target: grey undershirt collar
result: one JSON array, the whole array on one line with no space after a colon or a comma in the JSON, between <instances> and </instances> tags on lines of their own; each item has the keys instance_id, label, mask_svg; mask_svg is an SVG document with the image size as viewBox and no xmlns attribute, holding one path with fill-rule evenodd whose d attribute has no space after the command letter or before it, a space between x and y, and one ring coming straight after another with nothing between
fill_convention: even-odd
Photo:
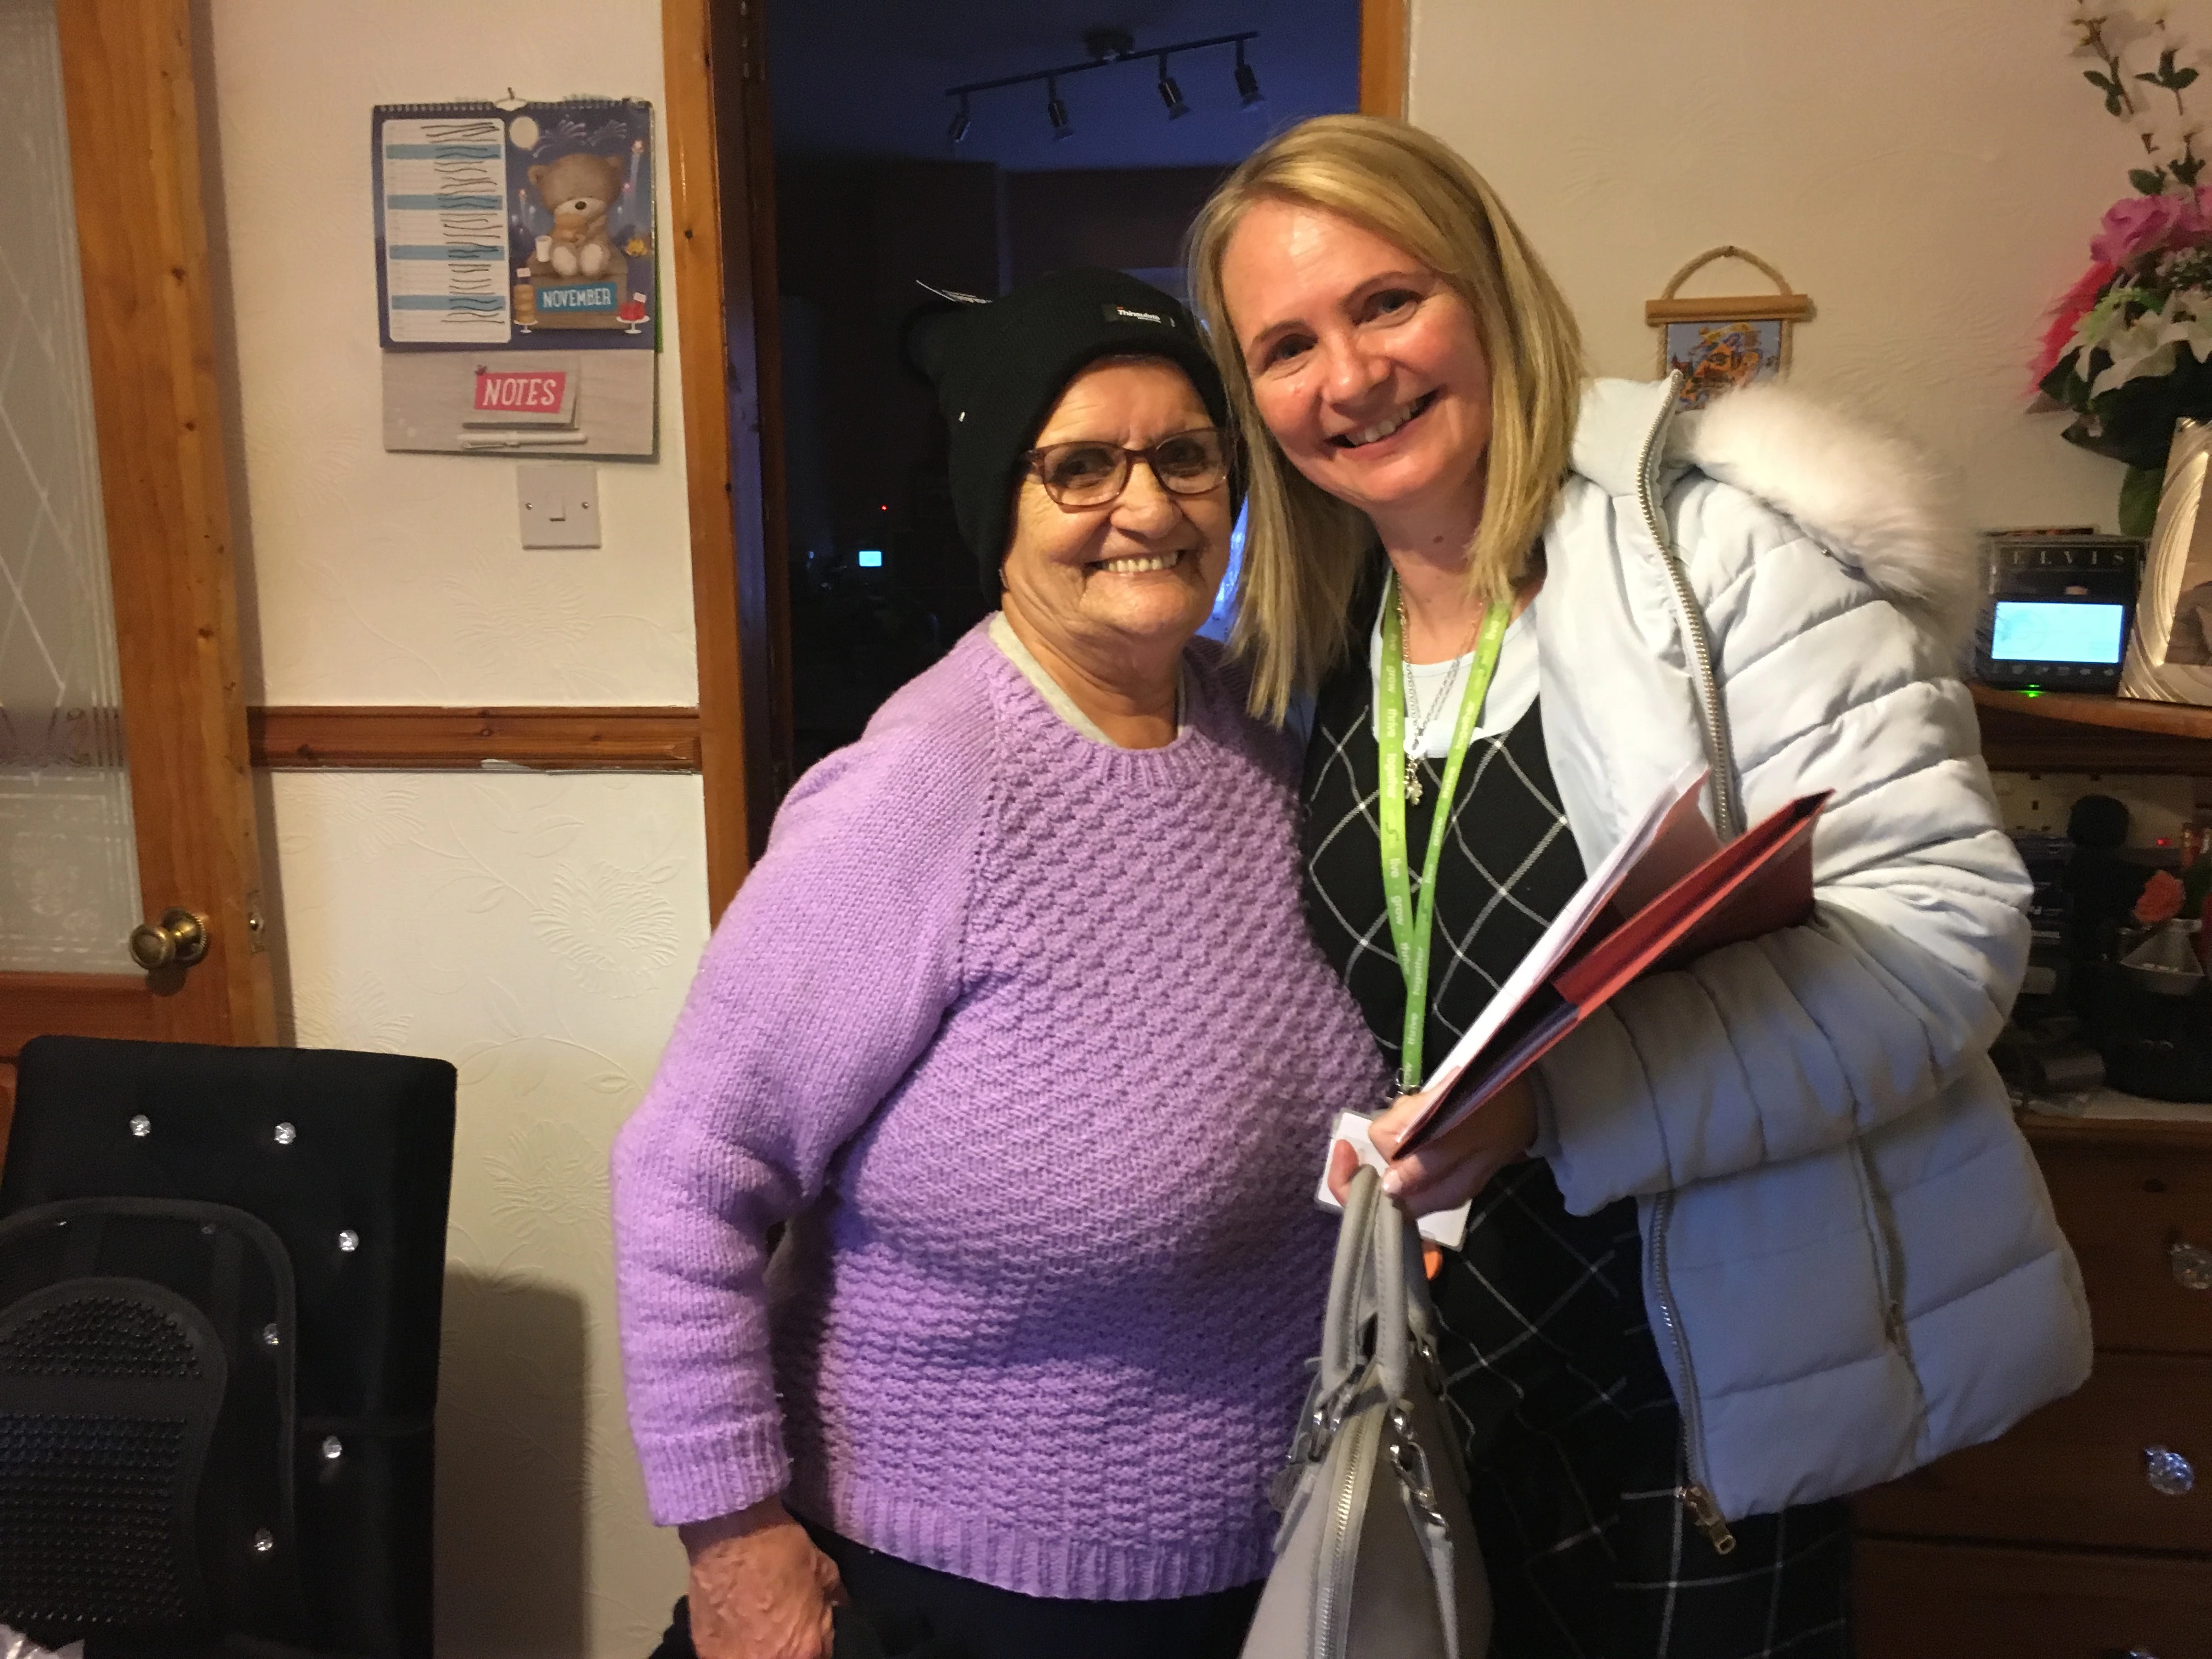
<instances>
[{"instance_id":1,"label":"grey undershirt collar","mask_svg":"<svg viewBox=\"0 0 2212 1659\"><path fill-rule=\"evenodd\" d=\"M1120 747L1067 695L1019 638L1002 611L996 611L988 621L989 639L1035 688L1048 705L1063 721L1087 739L1110 747ZM1183 726L1185 702L1182 671L1179 666L1176 715L1176 728L1179 734Z\"/></svg>"}]
</instances>

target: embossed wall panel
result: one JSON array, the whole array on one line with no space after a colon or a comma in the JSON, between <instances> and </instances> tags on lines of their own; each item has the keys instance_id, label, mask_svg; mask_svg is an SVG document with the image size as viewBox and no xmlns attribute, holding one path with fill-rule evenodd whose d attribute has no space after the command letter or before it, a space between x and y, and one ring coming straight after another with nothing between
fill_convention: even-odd
<instances>
[{"instance_id":1,"label":"embossed wall panel","mask_svg":"<svg viewBox=\"0 0 2212 1659\"><path fill-rule=\"evenodd\" d=\"M544 0L529 6L395 0L367 8L286 0L210 0L225 211L244 431L246 589L258 616L258 665L248 665L249 702L272 704L693 704L696 698L674 312L662 311L658 462L599 461L604 548L553 552L520 548L514 459L386 453L382 445L368 126L373 105L465 97L625 95L664 104L659 6L651 0ZM666 237L665 132L657 130L657 195Z\"/></svg>"},{"instance_id":2,"label":"embossed wall panel","mask_svg":"<svg viewBox=\"0 0 2212 1659\"><path fill-rule=\"evenodd\" d=\"M283 773L264 778L275 846L280 1019L300 1043L443 1056L459 1067L460 1092L439 1416L439 1650L443 1659L577 1654L633 1659L650 1650L684 1583L683 1558L672 1535L650 1527L625 1420L615 1328L605 1163L611 1139L649 1080L706 938L702 801L696 777L602 775Z\"/></svg>"},{"instance_id":3,"label":"embossed wall panel","mask_svg":"<svg viewBox=\"0 0 2212 1659\"><path fill-rule=\"evenodd\" d=\"M1651 379L1657 353L1642 309L1681 264L1710 246L1739 244L1771 261L1818 305L1818 317L1795 333L1795 380L1807 389L1853 401L1893 419L1966 471L1969 507L1983 524L2112 526L2121 467L2059 441L2065 416L2027 413L2027 371L2048 306L2087 267L2087 243L2141 156L2130 129L2105 115L2063 33L2067 7L1990 1L1853 0L1850 4L1780 6L1725 0L1634 6L1592 0L1528 6L1502 0L1413 0L1410 113L1483 170L1539 247L1582 321L1595 373ZM1730 263L1698 273L1687 293L1759 292L1757 273ZM2212 40L2212 3L2178 0L2172 23L2189 42Z\"/></svg>"}]
</instances>

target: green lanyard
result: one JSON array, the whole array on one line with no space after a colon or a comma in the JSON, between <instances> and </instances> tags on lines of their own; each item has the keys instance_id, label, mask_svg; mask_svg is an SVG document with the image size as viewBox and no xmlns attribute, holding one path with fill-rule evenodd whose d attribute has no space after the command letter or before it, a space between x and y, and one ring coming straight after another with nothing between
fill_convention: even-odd
<instances>
[{"instance_id":1,"label":"green lanyard","mask_svg":"<svg viewBox=\"0 0 2212 1659\"><path fill-rule=\"evenodd\" d=\"M1406 990L1400 1085L1407 1093L1421 1087L1431 934L1439 865L1462 763L1490 684L1510 617L1509 605L1494 602L1486 614L1456 718L1428 836L1418 910L1412 902L1405 818L1405 705L1403 661L1395 573L1391 574L1382 599L1378 747L1379 819L1382 869L1391 933Z\"/></svg>"}]
</instances>

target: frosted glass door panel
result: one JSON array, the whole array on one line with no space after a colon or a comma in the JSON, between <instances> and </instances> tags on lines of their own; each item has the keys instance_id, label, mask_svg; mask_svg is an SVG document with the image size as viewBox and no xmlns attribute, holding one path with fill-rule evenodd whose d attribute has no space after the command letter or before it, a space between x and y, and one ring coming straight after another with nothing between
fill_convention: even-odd
<instances>
[{"instance_id":1,"label":"frosted glass door panel","mask_svg":"<svg viewBox=\"0 0 2212 1659\"><path fill-rule=\"evenodd\" d=\"M101 502L54 0L0 0L0 970L131 972L125 939L140 916L136 846L123 741L115 628Z\"/></svg>"}]
</instances>

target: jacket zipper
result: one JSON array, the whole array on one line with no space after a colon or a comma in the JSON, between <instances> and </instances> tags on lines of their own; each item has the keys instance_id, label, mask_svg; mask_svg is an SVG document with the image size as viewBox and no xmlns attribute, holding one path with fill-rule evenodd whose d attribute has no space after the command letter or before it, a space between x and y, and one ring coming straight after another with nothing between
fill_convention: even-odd
<instances>
[{"instance_id":1,"label":"jacket zipper","mask_svg":"<svg viewBox=\"0 0 2212 1659\"><path fill-rule=\"evenodd\" d=\"M1700 701L1700 714L1705 727L1717 830L1723 841L1733 839L1743 828L1732 762L1732 743L1713 665L1709 635L1688 578L1667 537L1652 495L1655 453L1671 421L1674 398L1678 396L1683 379L1678 371L1669 376L1668 407L1647 433L1638 459L1638 495L1647 532L1658 552L1674 594L1680 620Z\"/></svg>"},{"instance_id":2,"label":"jacket zipper","mask_svg":"<svg viewBox=\"0 0 2212 1659\"><path fill-rule=\"evenodd\" d=\"M1649 1258L1660 1311L1676 1359L1680 1381L1685 1480L1677 1494L1695 1524L1704 1532L1717 1554L1727 1555L1736 1548L1736 1540L1703 1477L1703 1441L1701 1405L1686 1340L1667 1279L1667 1230L1675 1195L1669 1190L1655 1198Z\"/></svg>"},{"instance_id":3,"label":"jacket zipper","mask_svg":"<svg viewBox=\"0 0 2212 1659\"><path fill-rule=\"evenodd\" d=\"M1652 493L1655 454L1667 428L1682 380L1679 372L1669 376L1666 408L1647 433L1638 459L1638 497L1647 532L1659 555L1672 586L1705 728L1717 830L1724 841L1741 832L1741 811L1732 766L1732 746L1712 662L1710 641L1687 575L1667 538ZM1667 1275L1667 1234L1675 1195L1670 1189L1655 1198L1649 1255L1656 1297L1675 1357L1680 1381L1685 1480L1678 1494L1690 1516L1720 1556L1734 1552L1737 1541L1704 1479L1701 1407L1688 1346Z\"/></svg>"},{"instance_id":4,"label":"jacket zipper","mask_svg":"<svg viewBox=\"0 0 2212 1659\"><path fill-rule=\"evenodd\" d=\"M1887 1340L1901 1356L1906 1353L1906 1329L1898 1291L1900 1277L1887 1210L1887 1202L1869 1152L1862 1139L1853 1142L1866 1224L1879 1279L1878 1291L1881 1300L1883 1325Z\"/></svg>"}]
</instances>

